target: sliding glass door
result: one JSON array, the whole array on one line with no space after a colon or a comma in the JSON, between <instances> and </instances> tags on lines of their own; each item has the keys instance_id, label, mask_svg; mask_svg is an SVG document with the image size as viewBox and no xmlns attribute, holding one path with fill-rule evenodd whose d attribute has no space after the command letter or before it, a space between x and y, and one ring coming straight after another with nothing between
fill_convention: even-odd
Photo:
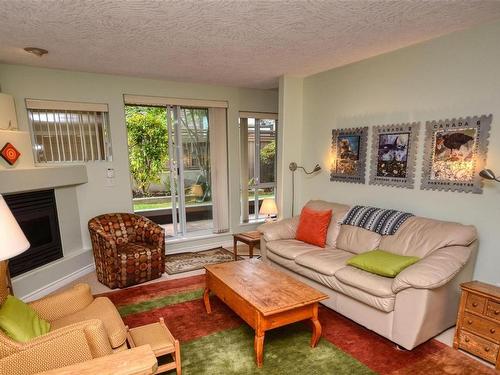
<instances>
[{"instance_id":1,"label":"sliding glass door","mask_svg":"<svg viewBox=\"0 0 500 375\"><path fill-rule=\"evenodd\" d=\"M213 225L210 160L209 119L207 108L190 108L178 106L155 107L127 106L127 124L129 143L129 154L133 183L134 211L150 218L165 227L167 236L174 237L184 237L194 232L198 234L211 233Z\"/></svg>"}]
</instances>

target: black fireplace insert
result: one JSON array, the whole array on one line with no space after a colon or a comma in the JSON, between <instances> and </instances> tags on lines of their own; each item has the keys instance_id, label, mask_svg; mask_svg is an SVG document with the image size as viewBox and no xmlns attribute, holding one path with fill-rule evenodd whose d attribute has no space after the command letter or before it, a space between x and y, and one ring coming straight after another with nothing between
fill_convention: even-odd
<instances>
[{"instance_id":1,"label":"black fireplace insert","mask_svg":"<svg viewBox=\"0 0 500 375\"><path fill-rule=\"evenodd\" d=\"M5 200L31 245L27 251L9 260L9 269L11 276L19 275L63 257L55 197L54 190L46 190L41 191L4 195Z\"/></svg>"}]
</instances>

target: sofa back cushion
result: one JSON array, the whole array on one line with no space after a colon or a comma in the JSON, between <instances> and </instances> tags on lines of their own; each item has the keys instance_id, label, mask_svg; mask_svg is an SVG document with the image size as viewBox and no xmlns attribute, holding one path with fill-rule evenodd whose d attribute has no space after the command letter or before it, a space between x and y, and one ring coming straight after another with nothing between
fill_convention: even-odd
<instances>
[{"instance_id":1,"label":"sofa back cushion","mask_svg":"<svg viewBox=\"0 0 500 375\"><path fill-rule=\"evenodd\" d=\"M375 232L358 227L349 225L341 225L336 242L336 247L343 250L358 254L376 249L379 247L382 236Z\"/></svg>"},{"instance_id":2,"label":"sofa back cushion","mask_svg":"<svg viewBox=\"0 0 500 375\"><path fill-rule=\"evenodd\" d=\"M335 247L340 228L340 224L344 217L350 209L350 206L342 204L324 201L322 200L312 200L307 202L305 206L306 207L317 211L332 210L332 218L329 225L326 240L326 244L331 247Z\"/></svg>"},{"instance_id":3,"label":"sofa back cushion","mask_svg":"<svg viewBox=\"0 0 500 375\"><path fill-rule=\"evenodd\" d=\"M421 217L411 217L402 225L394 235L382 236L379 246L383 250L397 254L415 256L422 258L440 248L451 246L467 246L477 239L477 234L474 226L437 220Z\"/></svg>"}]
</instances>

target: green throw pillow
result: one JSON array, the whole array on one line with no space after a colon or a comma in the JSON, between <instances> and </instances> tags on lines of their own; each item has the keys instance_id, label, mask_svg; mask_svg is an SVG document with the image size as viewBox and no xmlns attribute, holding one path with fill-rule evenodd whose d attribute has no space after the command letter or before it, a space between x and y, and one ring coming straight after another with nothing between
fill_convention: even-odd
<instances>
[{"instance_id":1,"label":"green throw pillow","mask_svg":"<svg viewBox=\"0 0 500 375\"><path fill-rule=\"evenodd\" d=\"M417 262L421 258L414 256L403 256L377 249L360 254L353 257L348 260L347 264L372 273L387 277L394 277L404 269L409 266Z\"/></svg>"},{"instance_id":2,"label":"green throw pillow","mask_svg":"<svg viewBox=\"0 0 500 375\"><path fill-rule=\"evenodd\" d=\"M25 342L49 332L50 324L46 321L39 318L35 311L27 304L13 296L9 295L3 304L0 309L0 328L3 332L14 340L20 342Z\"/></svg>"}]
</instances>

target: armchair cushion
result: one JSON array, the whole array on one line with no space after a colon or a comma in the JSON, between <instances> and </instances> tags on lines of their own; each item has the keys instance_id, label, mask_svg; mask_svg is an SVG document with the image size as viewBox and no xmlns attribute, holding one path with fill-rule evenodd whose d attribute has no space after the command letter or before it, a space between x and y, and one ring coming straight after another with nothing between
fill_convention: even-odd
<instances>
[{"instance_id":1,"label":"armchair cushion","mask_svg":"<svg viewBox=\"0 0 500 375\"><path fill-rule=\"evenodd\" d=\"M90 285L86 284L76 284L70 289L50 295L29 303L29 304L37 313L43 319L50 321L56 320L79 311L91 304L94 299L91 293Z\"/></svg>"},{"instance_id":2,"label":"armchair cushion","mask_svg":"<svg viewBox=\"0 0 500 375\"><path fill-rule=\"evenodd\" d=\"M104 297L98 297L89 305L85 308L79 311L61 318L52 322L52 331L75 323L92 319L97 319L102 320L103 323L112 348L116 348L122 345L126 339L126 328L116 308L108 298Z\"/></svg>"},{"instance_id":3,"label":"armchair cushion","mask_svg":"<svg viewBox=\"0 0 500 375\"><path fill-rule=\"evenodd\" d=\"M10 337L16 341L21 342L25 342L49 332L50 324L46 321L38 317L35 310L25 303L13 296L9 295L3 304L0 309L0 329L6 333Z\"/></svg>"},{"instance_id":4,"label":"armchair cushion","mask_svg":"<svg viewBox=\"0 0 500 375\"><path fill-rule=\"evenodd\" d=\"M407 268L397 275L392 284L392 288L395 293L411 287L419 289L432 289L437 288L445 284L450 280L461 270L468 260L471 254L470 248L463 246L450 246L444 248L438 249L415 264Z\"/></svg>"}]
</instances>

